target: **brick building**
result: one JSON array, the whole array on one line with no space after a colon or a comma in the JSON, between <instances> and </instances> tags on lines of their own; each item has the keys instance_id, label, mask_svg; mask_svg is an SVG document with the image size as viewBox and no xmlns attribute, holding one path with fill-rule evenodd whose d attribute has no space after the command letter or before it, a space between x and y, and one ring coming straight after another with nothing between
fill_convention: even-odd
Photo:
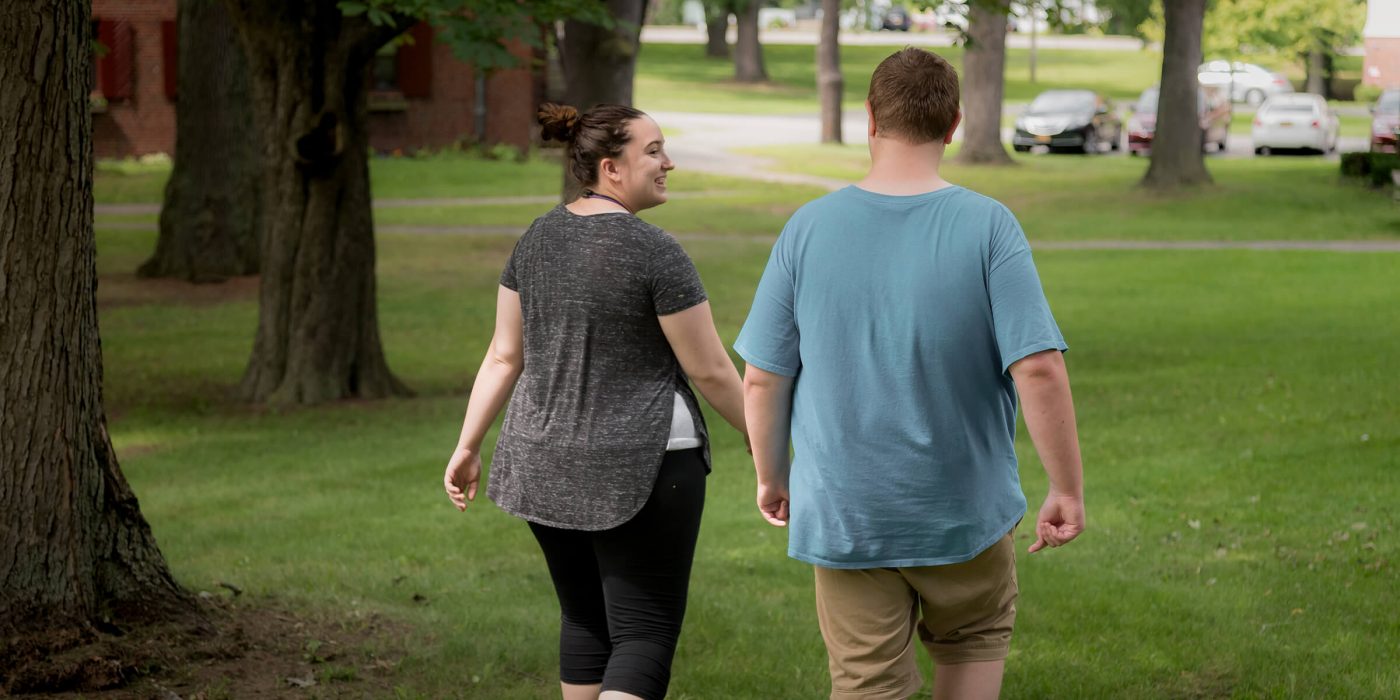
<instances>
[{"instance_id":1,"label":"brick building","mask_svg":"<svg viewBox=\"0 0 1400 700\"><path fill-rule=\"evenodd\" d=\"M1366 25L1363 31L1365 53L1362 84L1384 87L1400 87L1400 3L1395 0L1369 0Z\"/></svg>"},{"instance_id":2,"label":"brick building","mask_svg":"<svg viewBox=\"0 0 1400 700\"><path fill-rule=\"evenodd\" d=\"M472 67L456 59L447 46L433 42L431 28L421 24L411 29L413 43L388 48L375 58L371 71L370 144L380 152L444 147L460 140L527 147L534 136L534 108L543 98L544 78L540 71L521 67L480 77ZM93 131L95 154L99 159L174 152L177 87L176 0L93 0L93 31L102 48L95 60Z\"/></svg>"}]
</instances>

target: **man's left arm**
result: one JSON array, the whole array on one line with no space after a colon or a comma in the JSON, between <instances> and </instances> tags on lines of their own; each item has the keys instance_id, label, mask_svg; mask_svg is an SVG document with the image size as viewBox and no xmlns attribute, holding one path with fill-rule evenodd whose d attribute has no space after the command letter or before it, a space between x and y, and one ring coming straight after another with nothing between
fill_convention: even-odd
<instances>
[{"instance_id":1,"label":"man's left arm","mask_svg":"<svg viewBox=\"0 0 1400 700\"><path fill-rule=\"evenodd\" d=\"M745 415L757 477L757 504L763 517L774 526L785 526L789 518L789 439L791 420L791 403L794 378L770 372L748 363L744 377L744 399Z\"/></svg>"}]
</instances>

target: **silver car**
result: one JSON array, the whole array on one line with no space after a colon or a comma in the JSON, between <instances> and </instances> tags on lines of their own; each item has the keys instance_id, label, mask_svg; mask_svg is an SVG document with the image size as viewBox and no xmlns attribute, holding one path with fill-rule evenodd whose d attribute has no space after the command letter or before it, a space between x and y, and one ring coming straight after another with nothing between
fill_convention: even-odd
<instances>
[{"instance_id":1,"label":"silver car","mask_svg":"<svg viewBox=\"0 0 1400 700\"><path fill-rule=\"evenodd\" d=\"M1224 60L1213 60L1200 65L1198 69L1198 80L1202 86L1214 86L1229 90L1233 102L1244 102L1252 106L1257 106L1270 96L1294 92L1294 88L1284 76L1254 64L1236 61L1232 63Z\"/></svg>"}]
</instances>

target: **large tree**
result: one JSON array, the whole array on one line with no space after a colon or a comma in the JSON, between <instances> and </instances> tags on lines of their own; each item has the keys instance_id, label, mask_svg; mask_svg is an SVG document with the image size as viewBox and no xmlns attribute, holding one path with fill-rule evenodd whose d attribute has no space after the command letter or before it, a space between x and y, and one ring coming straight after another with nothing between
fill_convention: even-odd
<instances>
[{"instance_id":1,"label":"large tree","mask_svg":"<svg viewBox=\"0 0 1400 700\"><path fill-rule=\"evenodd\" d=\"M1306 91L1329 96L1332 58L1359 40L1365 20L1366 6L1364 0L1216 0L1210 4L1205 20L1203 45L1209 55L1236 56L1243 46L1256 51L1276 51L1291 60L1298 60L1306 70Z\"/></svg>"},{"instance_id":2,"label":"large tree","mask_svg":"<svg viewBox=\"0 0 1400 700\"><path fill-rule=\"evenodd\" d=\"M726 0L708 0L704 5L706 20L707 39L705 53L706 57L721 58L729 59L730 53L727 38L727 33L731 11L729 4Z\"/></svg>"},{"instance_id":3,"label":"large tree","mask_svg":"<svg viewBox=\"0 0 1400 700\"><path fill-rule=\"evenodd\" d=\"M261 206L257 149L250 147L255 137L247 66L239 40L223 0L182 0L177 4L178 70L175 164L166 186L156 251L139 269L140 276L177 278L195 282L213 282L258 272L258 225Z\"/></svg>"},{"instance_id":4,"label":"large tree","mask_svg":"<svg viewBox=\"0 0 1400 700\"><path fill-rule=\"evenodd\" d=\"M968 26L966 32L962 87L964 111L962 142L955 161L966 164L1004 165L1013 163L1001 140L1001 123L1004 88L1005 58L1005 41L1010 3L1006 0L975 0L968 5Z\"/></svg>"},{"instance_id":5,"label":"large tree","mask_svg":"<svg viewBox=\"0 0 1400 700\"><path fill-rule=\"evenodd\" d=\"M1199 84L1196 73L1202 57L1201 43L1206 0L1173 0L1165 4L1164 23L1165 35L1155 136L1149 168L1142 181L1143 186L1160 190L1210 183L1211 178L1205 166L1202 144L1202 133L1197 118Z\"/></svg>"},{"instance_id":6,"label":"large tree","mask_svg":"<svg viewBox=\"0 0 1400 700\"><path fill-rule=\"evenodd\" d=\"M0 514L0 657L13 662L20 648L45 653L49 644L80 641L94 631L181 615L194 609L191 599L172 578L117 460L107 432L102 399L102 361L95 294L90 93L92 75L89 3L82 0L17 0L0 13L0 86L0 133L7 135L0 149ZM23 668L0 668L0 695L25 685ZM57 679L59 686L82 679Z\"/></svg>"},{"instance_id":7,"label":"large tree","mask_svg":"<svg viewBox=\"0 0 1400 700\"><path fill-rule=\"evenodd\" d=\"M733 10L736 18L736 41L734 53L735 81L747 83L764 82L768 80L759 33L760 29L758 17L762 2L758 0L734 0Z\"/></svg>"},{"instance_id":8,"label":"large tree","mask_svg":"<svg viewBox=\"0 0 1400 700\"><path fill-rule=\"evenodd\" d=\"M645 0L605 0L606 22L595 17L562 22L562 32L556 37L565 84L565 103L584 111L598 104L633 104L636 61L640 47L640 32L645 16ZM564 167L562 177L562 198L567 201L577 197L580 185L573 177L570 168Z\"/></svg>"},{"instance_id":9,"label":"large tree","mask_svg":"<svg viewBox=\"0 0 1400 700\"><path fill-rule=\"evenodd\" d=\"M839 26L840 0L822 0L822 20L817 51L817 77L821 114L821 143L842 143L842 104L844 83L840 65L839 48Z\"/></svg>"},{"instance_id":10,"label":"large tree","mask_svg":"<svg viewBox=\"0 0 1400 700\"><path fill-rule=\"evenodd\" d=\"M249 66L263 189L260 312L252 355L242 382L242 393L251 400L281 403L312 403L351 397L375 398L406 394L408 389L390 372L380 343L374 270L375 256L367 155L367 69L377 50L422 18L441 26L441 37L481 70L509 64L508 39L539 43L539 25L569 16L597 14L593 0L226 0L243 42Z\"/></svg>"}]
</instances>

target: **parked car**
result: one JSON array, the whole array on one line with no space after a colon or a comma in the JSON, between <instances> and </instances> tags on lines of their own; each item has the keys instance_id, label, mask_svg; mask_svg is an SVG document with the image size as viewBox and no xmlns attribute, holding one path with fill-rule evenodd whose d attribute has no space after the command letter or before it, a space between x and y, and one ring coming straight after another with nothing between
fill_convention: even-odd
<instances>
[{"instance_id":1,"label":"parked car","mask_svg":"<svg viewBox=\"0 0 1400 700\"><path fill-rule=\"evenodd\" d=\"M883 14L882 19L881 29L884 30L908 32L912 26L912 19L910 14L907 9L902 6L892 6Z\"/></svg>"},{"instance_id":2,"label":"parked car","mask_svg":"<svg viewBox=\"0 0 1400 700\"><path fill-rule=\"evenodd\" d=\"M1232 63L1224 60L1213 60L1198 66L1198 80L1202 85L1220 87L1228 90L1233 102L1244 102L1252 106L1257 106L1270 96L1295 92L1293 86L1284 76L1257 65L1237 61Z\"/></svg>"},{"instance_id":3,"label":"parked car","mask_svg":"<svg viewBox=\"0 0 1400 700\"><path fill-rule=\"evenodd\" d=\"M1217 152L1227 151L1229 130L1232 117L1232 109L1223 89L1201 86L1198 90L1197 110L1198 124L1201 130L1202 151L1209 150L1212 145ZM1130 108L1131 114L1127 122L1129 155L1149 155L1156 129L1159 88L1155 86L1143 91L1135 104Z\"/></svg>"},{"instance_id":4,"label":"parked car","mask_svg":"<svg viewBox=\"0 0 1400 700\"><path fill-rule=\"evenodd\" d=\"M1370 150L1374 152L1397 153L1397 133L1400 133L1400 87L1384 90L1371 109L1372 116Z\"/></svg>"},{"instance_id":5,"label":"parked car","mask_svg":"<svg viewBox=\"0 0 1400 700\"><path fill-rule=\"evenodd\" d=\"M1122 123L1110 101L1102 95L1089 90L1049 90L1036 97L1022 115L1016 121L1012 148L1023 153L1040 144L1053 149L1072 149L1088 153L1100 152L1104 149L1120 150L1122 138Z\"/></svg>"},{"instance_id":6,"label":"parked car","mask_svg":"<svg viewBox=\"0 0 1400 700\"><path fill-rule=\"evenodd\" d=\"M1339 130L1339 119L1321 96L1306 93L1273 96L1260 105L1253 122L1252 135L1255 154L1268 154L1275 149L1306 149L1321 152L1330 152L1336 149Z\"/></svg>"}]
</instances>

